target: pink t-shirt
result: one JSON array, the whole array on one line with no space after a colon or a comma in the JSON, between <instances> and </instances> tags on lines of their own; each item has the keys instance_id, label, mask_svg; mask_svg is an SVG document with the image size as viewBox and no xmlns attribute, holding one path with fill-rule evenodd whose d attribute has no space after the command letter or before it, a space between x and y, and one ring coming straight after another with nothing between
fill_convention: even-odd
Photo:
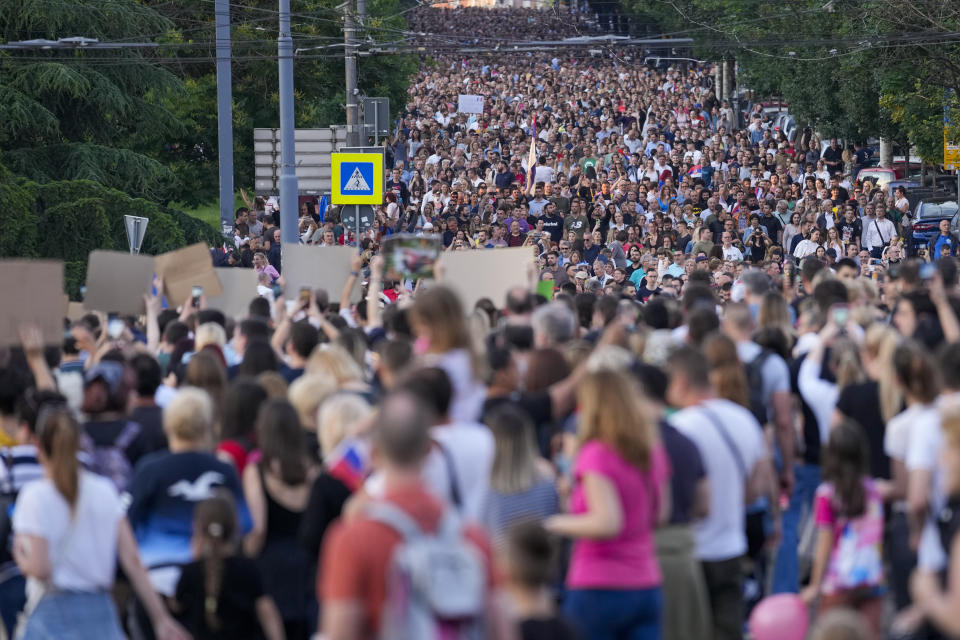
<instances>
[{"instance_id":1,"label":"pink t-shirt","mask_svg":"<svg viewBox=\"0 0 960 640\"><path fill-rule=\"evenodd\" d=\"M611 446L596 440L584 444L577 457L574 468L575 483L571 495L571 514L586 513L586 500L581 480L585 473L595 473L603 476L614 484L625 516L623 529L617 537L607 540L593 540L579 539L574 542L566 586L573 588L641 589L658 586L662 580L656 553L653 532L658 512L661 488L670 475L670 465L663 446L658 444L652 451L650 468L645 472L627 462Z\"/></svg>"}]
</instances>

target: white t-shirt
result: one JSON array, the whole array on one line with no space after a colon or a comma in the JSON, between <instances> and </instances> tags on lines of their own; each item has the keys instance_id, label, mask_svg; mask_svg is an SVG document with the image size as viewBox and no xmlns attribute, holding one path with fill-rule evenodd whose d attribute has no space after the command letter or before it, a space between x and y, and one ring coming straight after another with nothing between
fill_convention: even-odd
<instances>
[{"instance_id":1,"label":"white t-shirt","mask_svg":"<svg viewBox=\"0 0 960 640\"><path fill-rule=\"evenodd\" d=\"M801 395L810 407L817 420L821 443L826 443L829 438L830 422L838 400L840 391L835 383L820 377L822 366L821 362L815 362L808 356L802 363L798 372L798 387Z\"/></svg>"},{"instance_id":2,"label":"white t-shirt","mask_svg":"<svg viewBox=\"0 0 960 640\"><path fill-rule=\"evenodd\" d=\"M912 469L931 469L935 466L938 453L936 449L940 442L940 418L936 407L932 405L914 404L890 420L887 425L884 437L884 451L889 457L907 463L910 459L913 463Z\"/></svg>"},{"instance_id":3,"label":"white t-shirt","mask_svg":"<svg viewBox=\"0 0 960 640\"><path fill-rule=\"evenodd\" d=\"M913 426L906 461L908 471L921 469L932 470L930 498L930 507L922 533L918 553L918 567L926 570L939 571L946 567L948 560L948 550L943 549L937 525L932 515L945 507L947 499L946 474L939 456L943 446L943 435L938 404L934 412L935 420L929 419ZM938 398L938 403L957 401L957 393L953 393Z\"/></svg>"},{"instance_id":4,"label":"white t-shirt","mask_svg":"<svg viewBox=\"0 0 960 640\"><path fill-rule=\"evenodd\" d=\"M694 525L697 558L706 561L718 561L742 556L748 548L744 528L745 472L749 477L758 462L767 455L762 429L750 411L726 399L712 399L700 405L685 409L670 417L669 422L695 443L703 459L710 486L710 507L708 516ZM728 442L737 448L744 467L742 472ZM727 434L726 439L719 430L721 424ZM720 424L715 424L710 415Z\"/></svg>"},{"instance_id":5,"label":"white t-shirt","mask_svg":"<svg viewBox=\"0 0 960 640\"><path fill-rule=\"evenodd\" d=\"M450 504L454 504L449 469L453 466L461 499L460 514L466 519L480 523L487 499L494 453L494 439L488 427L478 423L459 422L431 428L431 436L439 445L432 448L424 465L422 476L429 489ZM443 447L451 459L448 463L439 447Z\"/></svg>"},{"instance_id":6,"label":"white t-shirt","mask_svg":"<svg viewBox=\"0 0 960 640\"><path fill-rule=\"evenodd\" d=\"M27 484L19 494L14 511L12 525L15 533L38 536L46 539L52 567L52 583L56 589L86 592L103 591L111 588L114 580L117 549L117 528L119 520L124 517L123 506L114 486L109 480L86 471L81 471L75 513L71 514L69 506L50 479L44 478ZM43 587L32 577L27 586L28 595Z\"/></svg>"},{"instance_id":7,"label":"white t-shirt","mask_svg":"<svg viewBox=\"0 0 960 640\"><path fill-rule=\"evenodd\" d=\"M743 255L741 251L735 246L731 246L730 248L722 247L723 257L724 260L728 260L743 261Z\"/></svg>"},{"instance_id":8,"label":"white t-shirt","mask_svg":"<svg viewBox=\"0 0 960 640\"><path fill-rule=\"evenodd\" d=\"M454 349L442 354L432 354L424 357L424 361L430 366L436 366L442 368L449 376L453 389L453 396L449 411L450 419L454 422L463 422L467 423L476 422L480 417L486 396L486 390L476 377L474 371L470 353L464 349Z\"/></svg>"}]
</instances>

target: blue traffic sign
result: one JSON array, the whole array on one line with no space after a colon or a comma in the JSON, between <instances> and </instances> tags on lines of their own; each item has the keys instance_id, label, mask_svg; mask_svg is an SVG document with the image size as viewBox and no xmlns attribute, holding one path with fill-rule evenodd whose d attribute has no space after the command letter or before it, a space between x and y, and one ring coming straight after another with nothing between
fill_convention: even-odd
<instances>
[{"instance_id":1,"label":"blue traffic sign","mask_svg":"<svg viewBox=\"0 0 960 640\"><path fill-rule=\"evenodd\" d=\"M341 164L340 174L341 186L341 194L345 195L364 196L368 196L374 194L373 183L373 175L374 173L373 162L345 162Z\"/></svg>"},{"instance_id":2,"label":"blue traffic sign","mask_svg":"<svg viewBox=\"0 0 960 640\"><path fill-rule=\"evenodd\" d=\"M336 204L369 204L378 205L382 203L383 191L383 159L379 154L346 153L334 153L331 158L333 178L332 202Z\"/></svg>"}]
</instances>

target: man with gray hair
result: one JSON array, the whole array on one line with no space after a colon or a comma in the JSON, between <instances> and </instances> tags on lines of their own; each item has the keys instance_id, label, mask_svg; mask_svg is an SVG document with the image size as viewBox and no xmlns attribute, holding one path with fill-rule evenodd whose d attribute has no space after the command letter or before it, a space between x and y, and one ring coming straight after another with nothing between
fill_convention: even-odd
<instances>
[{"instance_id":1,"label":"man with gray hair","mask_svg":"<svg viewBox=\"0 0 960 640\"><path fill-rule=\"evenodd\" d=\"M742 287L743 293L742 297L734 296L745 301L750 307L755 320L757 311L764 297L772 288L771 281L768 275L759 269L754 268L744 271L739 280L739 283Z\"/></svg>"},{"instance_id":2,"label":"man with gray hair","mask_svg":"<svg viewBox=\"0 0 960 640\"><path fill-rule=\"evenodd\" d=\"M572 310L564 303L555 301L539 307L534 311L531 320L534 336L534 347L538 349L562 346L574 338L576 329L576 319Z\"/></svg>"}]
</instances>

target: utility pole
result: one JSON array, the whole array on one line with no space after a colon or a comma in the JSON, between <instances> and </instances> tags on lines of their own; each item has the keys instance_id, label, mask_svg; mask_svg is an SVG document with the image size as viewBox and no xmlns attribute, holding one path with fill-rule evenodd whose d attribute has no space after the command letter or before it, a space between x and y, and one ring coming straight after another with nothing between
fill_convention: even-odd
<instances>
[{"instance_id":1,"label":"utility pole","mask_svg":"<svg viewBox=\"0 0 960 640\"><path fill-rule=\"evenodd\" d=\"M358 101L357 58L356 27L352 4L352 0L346 0L342 6L344 11L345 64L347 144L354 147L360 146L361 142Z\"/></svg>"},{"instance_id":2,"label":"utility pole","mask_svg":"<svg viewBox=\"0 0 960 640\"><path fill-rule=\"evenodd\" d=\"M366 0L357 0L357 13L359 25L361 31L365 28L366 24L367 13L366 4Z\"/></svg>"},{"instance_id":3,"label":"utility pole","mask_svg":"<svg viewBox=\"0 0 960 640\"><path fill-rule=\"evenodd\" d=\"M233 206L234 200L233 149L231 51L229 0L216 0L215 5L216 33L216 57L219 185L221 233L226 237L232 237L234 218Z\"/></svg>"},{"instance_id":4,"label":"utility pole","mask_svg":"<svg viewBox=\"0 0 960 640\"><path fill-rule=\"evenodd\" d=\"M291 31L290 0L279 0L279 26L278 49L281 144L281 174L279 179L280 201L280 224L283 243L297 244L299 240L298 233L298 184L295 165L295 126L293 64L293 45Z\"/></svg>"}]
</instances>

